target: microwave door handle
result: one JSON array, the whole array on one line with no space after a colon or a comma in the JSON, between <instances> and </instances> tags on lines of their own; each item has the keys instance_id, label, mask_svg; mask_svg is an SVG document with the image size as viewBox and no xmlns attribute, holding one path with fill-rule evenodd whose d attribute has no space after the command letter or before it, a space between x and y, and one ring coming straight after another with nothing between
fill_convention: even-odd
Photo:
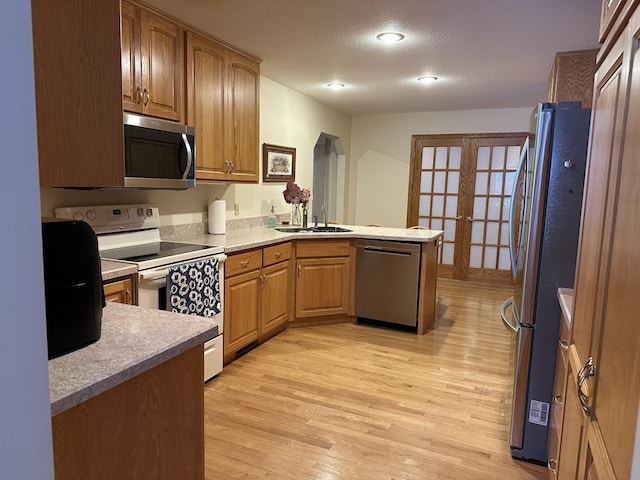
<instances>
[{"instance_id":1,"label":"microwave door handle","mask_svg":"<svg viewBox=\"0 0 640 480\"><path fill-rule=\"evenodd\" d=\"M183 133L182 138L187 154L187 165L183 174L182 179L186 180L191 169L193 161L193 154L191 146L185 133Z\"/></svg>"}]
</instances>

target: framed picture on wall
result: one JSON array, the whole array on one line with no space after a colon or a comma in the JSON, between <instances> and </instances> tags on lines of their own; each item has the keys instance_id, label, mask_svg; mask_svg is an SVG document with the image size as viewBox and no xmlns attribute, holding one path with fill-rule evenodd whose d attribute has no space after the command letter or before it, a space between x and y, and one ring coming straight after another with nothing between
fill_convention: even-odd
<instances>
[{"instance_id":1,"label":"framed picture on wall","mask_svg":"<svg viewBox=\"0 0 640 480\"><path fill-rule=\"evenodd\" d=\"M263 143L263 182L286 182L295 180L296 148L268 144Z\"/></svg>"}]
</instances>

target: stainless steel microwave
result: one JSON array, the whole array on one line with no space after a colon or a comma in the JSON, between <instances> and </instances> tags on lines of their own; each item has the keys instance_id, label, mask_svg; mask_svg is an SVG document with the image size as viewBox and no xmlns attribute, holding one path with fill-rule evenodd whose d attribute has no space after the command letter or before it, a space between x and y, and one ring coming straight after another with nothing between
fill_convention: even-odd
<instances>
[{"instance_id":1,"label":"stainless steel microwave","mask_svg":"<svg viewBox=\"0 0 640 480\"><path fill-rule=\"evenodd\" d=\"M133 188L150 189L186 189L195 187L195 128L167 121L144 116L124 113L124 141L125 173L124 186Z\"/></svg>"}]
</instances>

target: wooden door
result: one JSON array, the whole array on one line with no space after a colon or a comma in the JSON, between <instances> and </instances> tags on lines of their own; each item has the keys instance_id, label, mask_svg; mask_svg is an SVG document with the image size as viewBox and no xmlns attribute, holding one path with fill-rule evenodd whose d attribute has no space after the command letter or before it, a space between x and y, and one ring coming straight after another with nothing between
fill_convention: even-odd
<instances>
[{"instance_id":1,"label":"wooden door","mask_svg":"<svg viewBox=\"0 0 640 480\"><path fill-rule=\"evenodd\" d=\"M259 335L260 295L261 273L259 269L251 272L225 279L224 344L224 355L230 354L258 339Z\"/></svg>"},{"instance_id":2,"label":"wooden door","mask_svg":"<svg viewBox=\"0 0 640 480\"><path fill-rule=\"evenodd\" d=\"M262 273L263 282L262 297L261 335L267 334L287 324L290 318L290 276L289 261L263 268Z\"/></svg>"},{"instance_id":3,"label":"wooden door","mask_svg":"<svg viewBox=\"0 0 640 480\"><path fill-rule=\"evenodd\" d=\"M136 11L136 7L124 0L121 5L121 58L122 80L123 108L127 111L142 113L142 78L139 47L140 45L140 25Z\"/></svg>"},{"instance_id":4,"label":"wooden door","mask_svg":"<svg viewBox=\"0 0 640 480\"><path fill-rule=\"evenodd\" d=\"M233 181L258 182L259 176L259 150L258 146L259 130L259 64L242 55L229 51L228 57L226 93L225 142L225 160L231 162L231 173Z\"/></svg>"},{"instance_id":5,"label":"wooden door","mask_svg":"<svg viewBox=\"0 0 640 480\"><path fill-rule=\"evenodd\" d=\"M130 278L104 284L104 293L106 301L111 302L129 304L133 304L133 285L132 280Z\"/></svg>"},{"instance_id":6,"label":"wooden door","mask_svg":"<svg viewBox=\"0 0 640 480\"><path fill-rule=\"evenodd\" d=\"M562 427L562 431L560 455L557 464L557 480L576 480L581 452L581 447L585 418L577 393L576 376L576 371L569 362L567 378L566 379L566 393L564 399L564 415Z\"/></svg>"},{"instance_id":7,"label":"wooden door","mask_svg":"<svg viewBox=\"0 0 640 480\"><path fill-rule=\"evenodd\" d=\"M196 179L200 181L223 180L227 179L224 155L224 85L226 72L225 67L225 49L216 43L192 32L187 32L187 124L196 127Z\"/></svg>"},{"instance_id":8,"label":"wooden door","mask_svg":"<svg viewBox=\"0 0 640 480\"><path fill-rule=\"evenodd\" d=\"M512 279L508 245L508 223L511 191L521 147L527 134L513 134L421 135L412 137L411 179L409 190L407 226L420 225L444 231L442 246L439 252L438 277L511 284Z\"/></svg>"},{"instance_id":9,"label":"wooden door","mask_svg":"<svg viewBox=\"0 0 640 480\"><path fill-rule=\"evenodd\" d=\"M150 115L176 121L182 121L183 93L183 77L184 73L182 32L179 26L142 8L140 11L142 83L142 101L144 113Z\"/></svg>"},{"instance_id":10,"label":"wooden door","mask_svg":"<svg viewBox=\"0 0 640 480\"><path fill-rule=\"evenodd\" d=\"M336 257L332 258L320 258L298 259L297 264L296 297L296 318L303 318L336 315L347 315L349 311L350 262L348 257Z\"/></svg>"}]
</instances>

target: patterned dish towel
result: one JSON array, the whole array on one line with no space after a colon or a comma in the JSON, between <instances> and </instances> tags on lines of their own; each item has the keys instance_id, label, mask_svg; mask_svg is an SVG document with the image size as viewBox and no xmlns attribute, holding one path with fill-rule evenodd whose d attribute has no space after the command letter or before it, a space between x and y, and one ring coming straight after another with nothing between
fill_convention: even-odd
<instances>
[{"instance_id":1,"label":"patterned dish towel","mask_svg":"<svg viewBox=\"0 0 640 480\"><path fill-rule=\"evenodd\" d=\"M221 312L221 297L219 285L219 271L217 259L207 259L205 260L170 268L167 277L167 310L179 313L211 317Z\"/></svg>"}]
</instances>

